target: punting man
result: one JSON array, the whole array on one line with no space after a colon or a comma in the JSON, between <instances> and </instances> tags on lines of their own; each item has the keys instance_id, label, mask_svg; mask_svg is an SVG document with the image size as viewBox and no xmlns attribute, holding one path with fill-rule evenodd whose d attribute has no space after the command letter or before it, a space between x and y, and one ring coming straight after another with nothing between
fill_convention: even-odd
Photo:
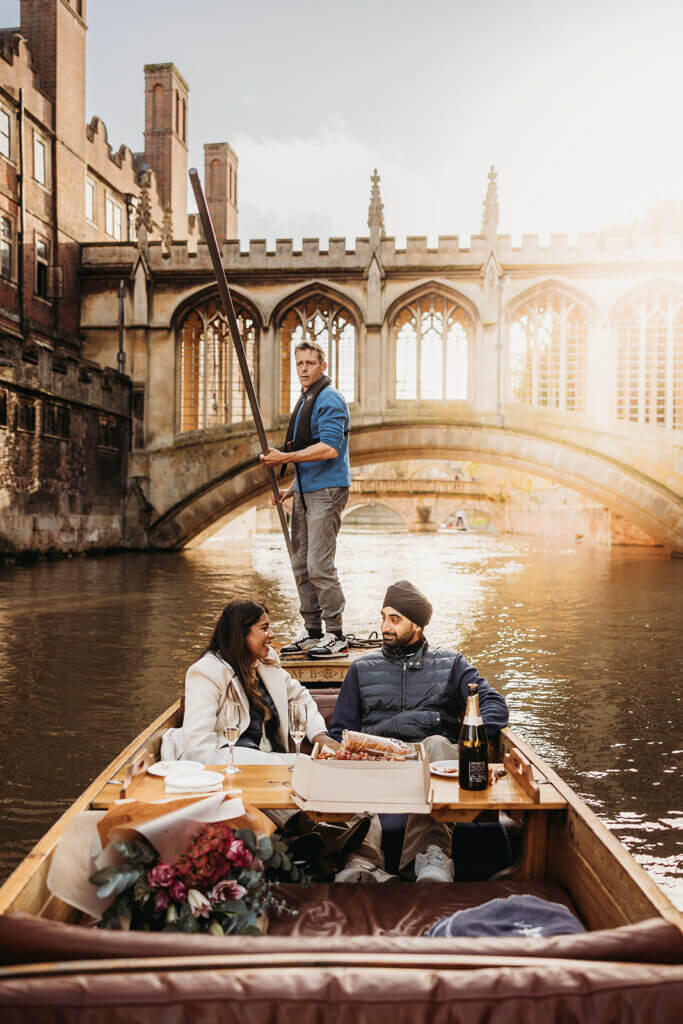
<instances>
[{"instance_id":1,"label":"punting man","mask_svg":"<svg viewBox=\"0 0 683 1024\"><path fill-rule=\"evenodd\" d=\"M422 742L429 761L458 758L457 742L470 682L478 685L480 709L488 737L493 739L508 722L508 709L504 698L487 683L459 652L429 645L423 631L432 617L432 604L411 582L401 580L387 588L381 612L382 648L361 657L349 668L337 700L329 731L336 740L340 740L344 729L391 737L411 742ZM453 826L426 815L410 815L407 823L399 870L410 875L412 864L418 881L449 881L453 880L454 866L450 856ZM383 881L387 879L381 850L377 848L377 856L372 860L354 857L337 877L339 881Z\"/></svg>"},{"instance_id":2,"label":"punting man","mask_svg":"<svg viewBox=\"0 0 683 1024\"><path fill-rule=\"evenodd\" d=\"M349 410L343 395L330 384L324 350L315 342L305 340L295 347L295 363L302 390L291 416L283 451L272 448L260 458L266 466L282 466L281 476L290 462L294 465L295 475L292 484L280 494L280 503L293 496L291 531L294 572L305 629L301 635L280 650L283 655L306 653L311 657L325 659L349 652L342 625L345 601L335 565L336 545L343 510L347 502L351 478L348 452Z\"/></svg>"}]
</instances>

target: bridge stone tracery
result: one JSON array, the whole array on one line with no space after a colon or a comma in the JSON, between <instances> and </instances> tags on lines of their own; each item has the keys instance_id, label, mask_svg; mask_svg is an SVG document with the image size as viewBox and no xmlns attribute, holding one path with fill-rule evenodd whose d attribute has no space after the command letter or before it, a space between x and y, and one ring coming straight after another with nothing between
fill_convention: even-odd
<instances>
[{"instance_id":1,"label":"bridge stone tracery","mask_svg":"<svg viewBox=\"0 0 683 1024\"><path fill-rule=\"evenodd\" d=\"M417 456L471 458L509 464L566 483L614 507L674 551L683 549L683 236L580 235L574 245L557 235L544 247L536 236L523 236L521 247L497 232L498 207L494 174L490 175L481 234L465 247L457 237L443 236L434 250L421 237L409 237L402 249L385 233L378 177L373 178L368 236L349 248L345 239L304 240L298 252L286 238L269 251L264 241L252 241L246 253L235 240L223 243L223 257L229 281L252 324L255 375L264 422L276 441L291 400L291 343L306 332L329 344L337 383L352 399L352 457L356 463ZM118 277L129 276L125 345L142 413L136 432L143 444L132 455L131 470L154 509L150 539L163 546L184 544L265 491L262 474L253 464L256 452L239 386L226 386L215 401L208 379L225 379L228 357L216 360L208 326L197 337L206 362L204 421L186 417L181 399L185 368L180 354L183 328L192 308L210 305L212 273L206 247L173 242L166 253L158 244L84 246L82 261L82 329L89 357L116 364ZM213 404L219 407L218 427L188 430L217 423L208 414Z\"/></svg>"}]
</instances>

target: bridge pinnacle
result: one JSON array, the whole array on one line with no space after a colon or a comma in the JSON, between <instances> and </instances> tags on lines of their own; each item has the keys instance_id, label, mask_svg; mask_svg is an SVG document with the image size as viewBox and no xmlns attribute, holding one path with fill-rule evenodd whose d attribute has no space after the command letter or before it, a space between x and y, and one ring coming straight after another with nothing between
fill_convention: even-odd
<instances>
[{"instance_id":1,"label":"bridge pinnacle","mask_svg":"<svg viewBox=\"0 0 683 1024\"><path fill-rule=\"evenodd\" d=\"M488 184L486 196L483 202L483 210L481 234L486 237L489 243L493 245L496 242L499 219L499 207L497 189L497 172L492 164L488 174Z\"/></svg>"},{"instance_id":2,"label":"bridge pinnacle","mask_svg":"<svg viewBox=\"0 0 683 1024\"><path fill-rule=\"evenodd\" d=\"M368 219L368 226L370 229L370 241L372 246L377 246L381 237L385 234L385 229L383 211L383 203L381 199L380 186L380 178L376 167L371 177L372 183Z\"/></svg>"}]
</instances>

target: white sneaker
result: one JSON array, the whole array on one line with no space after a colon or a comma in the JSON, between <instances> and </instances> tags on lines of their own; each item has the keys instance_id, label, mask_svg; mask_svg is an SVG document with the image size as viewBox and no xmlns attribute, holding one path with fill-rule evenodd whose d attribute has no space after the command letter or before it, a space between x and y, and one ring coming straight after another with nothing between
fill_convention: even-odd
<instances>
[{"instance_id":1,"label":"white sneaker","mask_svg":"<svg viewBox=\"0 0 683 1024\"><path fill-rule=\"evenodd\" d=\"M300 636L290 643L282 647L279 652L281 656L291 656L303 654L314 648L322 642L321 638L315 638L310 636L306 630Z\"/></svg>"},{"instance_id":2,"label":"white sneaker","mask_svg":"<svg viewBox=\"0 0 683 1024\"><path fill-rule=\"evenodd\" d=\"M335 875L334 881L344 883L380 883L392 880L396 880L397 876L390 874L378 866L374 866L368 861L363 858L351 858L345 867Z\"/></svg>"},{"instance_id":3,"label":"white sneaker","mask_svg":"<svg viewBox=\"0 0 683 1024\"><path fill-rule=\"evenodd\" d=\"M326 659L348 654L349 650L348 643L346 638L338 638L335 634L326 633L323 638L308 650L309 657L316 659Z\"/></svg>"},{"instance_id":4,"label":"white sneaker","mask_svg":"<svg viewBox=\"0 0 683 1024\"><path fill-rule=\"evenodd\" d=\"M431 844L424 853L417 854L415 860L416 882L452 882L454 877L454 865L453 860L447 857L445 853L435 845Z\"/></svg>"}]
</instances>

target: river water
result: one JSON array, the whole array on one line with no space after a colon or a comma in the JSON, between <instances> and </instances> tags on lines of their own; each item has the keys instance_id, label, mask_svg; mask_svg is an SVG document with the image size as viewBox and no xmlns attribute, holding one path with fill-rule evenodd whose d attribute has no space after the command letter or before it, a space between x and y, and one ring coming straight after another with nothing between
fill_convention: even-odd
<instances>
[{"instance_id":1,"label":"river water","mask_svg":"<svg viewBox=\"0 0 683 1024\"><path fill-rule=\"evenodd\" d=\"M511 723L586 800L679 906L683 909L683 649L681 644L683 563L648 549L593 547L469 533L453 535L371 534L341 532L337 559L347 598L346 630L364 635L377 626L385 585L399 578L413 579L431 599L436 612L427 633L431 641L458 647L506 697L511 709ZM179 554L129 554L8 567L0 572L0 881L86 785L148 722L181 694L185 669L203 650L222 605L233 596L255 596L267 602L277 634L285 640L298 625L296 592L280 537L261 533L251 542L215 543Z\"/></svg>"}]
</instances>

